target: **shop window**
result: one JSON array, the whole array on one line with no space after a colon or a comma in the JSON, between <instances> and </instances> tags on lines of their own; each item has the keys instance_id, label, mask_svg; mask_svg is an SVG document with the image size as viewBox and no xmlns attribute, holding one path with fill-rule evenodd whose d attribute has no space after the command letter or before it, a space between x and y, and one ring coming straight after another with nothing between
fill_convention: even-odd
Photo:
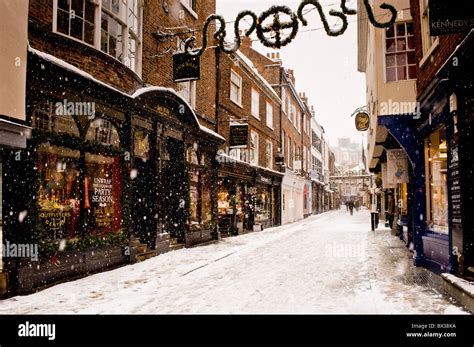
<instances>
[{"instance_id":1,"label":"shop window","mask_svg":"<svg viewBox=\"0 0 474 347\"><path fill-rule=\"evenodd\" d=\"M202 208L201 214L201 218L203 223L212 221L213 217L211 199L212 182L210 174L202 174L202 185L201 210Z\"/></svg>"},{"instance_id":2,"label":"shop window","mask_svg":"<svg viewBox=\"0 0 474 347\"><path fill-rule=\"evenodd\" d=\"M87 212L87 228L89 232L106 233L120 231L122 215L120 200L122 189L122 174L120 160L120 156L110 157L86 153L86 175L84 184L85 190L84 206Z\"/></svg>"},{"instance_id":3,"label":"shop window","mask_svg":"<svg viewBox=\"0 0 474 347\"><path fill-rule=\"evenodd\" d=\"M430 135L425 141L425 163L427 172L426 176L427 180L427 222L430 230L442 233L448 233L448 183L447 181L448 175L446 129L443 127Z\"/></svg>"},{"instance_id":4,"label":"shop window","mask_svg":"<svg viewBox=\"0 0 474 347\"><path fill-rule=\"evenodd\" d=\"M120 140L118 132L115 126L109 121L102 118L98 118L91 122L88 130L86 136L86 140L87 140L115 147L119 147L120 143Z\"/></svg>"},{"instance_id":5,"label":"shop window","mask_svg":"<svg viewBox=\"0 0 474 347\"><path fill-rule=\"evenodd\" d=\"M222 187L219 191L218 194L218 214L221 215L232 214L230 200L230 194L227 189Z\"/></svg>"},{"instance_id":6,"label":"shop window","mask_svg":"<svg viewBox=\"0 0 474 347\"><path fill-rule=\"evenodd\" d=\"M32 117L32 127L36 129L48 132L52 132L66 134L73 136L79 137L80 133L76 123L71 115L66 108L62 107L60 112L56 112L56 104L50 102L46 102L38 106L34 111Z\"/></svg>"},{"instance_id":7,"label":"shop window","mask_svg":"<svg viewBox=\"0 0 474 347\"><path fill-rule=\"evenodd\" d=\"M198 153L197 152L193 147L194 146L189 146L186 152L186 159L188 163L195 165L199 165Z\"/></svg>"},{"instance_id":8,"label":"shop window","mask_svg":"<svg viewBox=\"0 0 474 347\"><path fill-rule=\"evenodd\" d=\"M398 23L386 29L385 36L386 47L385 52L386 78L386 82L390 82L404 80L416 79L416 60L414 34L413 23L409 22L410 23Z\"/></svg>"},{"instance_id":9,"label":"shop window","mask_svg":"<svg viewBox=\"0 0 474 347\"><path fill-rule=\"evenodd\" d=\"M150 148L149 135L145 131L139 130L135 130L134 133L134 156L143 160L144 161L146 161L150 159Z\"/></svg>"},{"instance_id":10,"label":"shop window","mask_svg":"<svg viewBox=\"0 0 474 347\"><path fill-rule=\"evenodd\" d=\"M48 144L41 144L38 149L38 165L37 165L40 183L38 195L39 209L39 220L51 239L62 238L72 238L76 236L79 229L80 195L80 175L79 162L80 152L76 150L71 150L64 147L52 146Z\"/></svg>"},{"instance_id":11,"label":"shop window","mask_svg":"<svg viewBox=\"0 0 474 347\"><path fill-rule=\"evenodd\" d=\"M250 163L256 165L260 164L259 163L258 157L259 155L259 137L257 133L253 131L251 133L250 153Z\"/></svg>"},{"instance_id":12,"label":"shop window","mask_svg":"<svg viewBox=\"0 0 474 347\"><path fill-rule=\"evenodd\" d=\"M255 221L256 223L260 223L271 220L270 219L270 211L271 207L270 202L270 195L268 191L263 189L258 189L257 194L256 193L254 197L255 209Z\"/></svg>"},{"instance_id":13,"label":"shop window","mask_svg":"<svg viewBox=\"0 0 474 347\"><path fill-rule=\"evenodd\" d=\"M190 201L190 205L189 218L192 224L193 223L199 223L199 210L198 212L199 206L199 173L197 172L191 172L190 175L189 193Z\"/></svg>"}]
</instances>

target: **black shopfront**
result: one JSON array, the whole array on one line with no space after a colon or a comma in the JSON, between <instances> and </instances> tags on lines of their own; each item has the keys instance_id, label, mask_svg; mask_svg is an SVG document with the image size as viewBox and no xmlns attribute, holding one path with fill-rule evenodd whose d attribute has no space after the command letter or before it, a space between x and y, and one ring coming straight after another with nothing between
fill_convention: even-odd
<instances>
[{"instance_id":1,"label":"black shopfront","mask_svg":"<svg viewBox=\"0 0 474 347\"><path fill-rule=\"evenodd\" d=\"M226 156L221 162L218 174L218 192L217 197L219 224L219 230L222 235L236 235L252 231L260 231L266 228L282 224L280 210L281 183L283 175L275 171L255 167L239 161L233 161L232 158Z\"/></svg>"},{"instance_id":2,"label":"black shopfront","mask_svg":"<svg viewBox=\"0 0 474 347\"><path fill-rule=\"evenodd\" d=\"M5 266L10 275L11 292L27 292L39 286L73 276L77 276L135 260L136 251L133 240L146 244L150 250L159 249L165 252L170 240L188 245L208 241L216 237L217 222L216 189L211 183L216 173L215 148L224 141L210 132L202 129L193 110L175 93L171 90L157 87L141 88L132 96L103 84L43 54L39 55L30 52L28 58L27 97L27 124L33 128L25 149L2 158L2 164L15 174L4 177L4 206L3 234L10 242L39 244L40 262L34 265L29 259L9 259Z\"/></svg>"}]
</instances>

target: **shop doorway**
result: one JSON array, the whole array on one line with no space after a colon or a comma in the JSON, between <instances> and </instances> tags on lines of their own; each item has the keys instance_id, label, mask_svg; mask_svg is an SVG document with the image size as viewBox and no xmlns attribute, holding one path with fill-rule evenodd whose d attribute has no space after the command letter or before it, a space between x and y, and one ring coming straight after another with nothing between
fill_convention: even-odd
<instances>
[{"instance_id":1,"label":"shop doorway","mask_svg":"<svg viewBox=\"0 0 474 347\"><path fill-rule=\"evenodd\" d=\"M188 190L188 181L186 172L185 151L185 147L182 141L171 138L167 138L164 145L165 149L162 177L163 186L163 217L164 231L170 234L171 239L173 239L178 243L185 243L185 236L187 216Z\"/></svg>"},{"instance_id":2,"label":"shop doorway","mask_svg":"<svg viewBox=\"0 0 474 347\"><path fill-rule=\"evenodd\" d=\"M157 214L156 201L157 203L156 188L157 184L156 179L156 175L154 175L153 168L151 161L144 161L140 158L135 160L134 167L136 171L136 177L133 181L133 199L134 205L132 209L132 214L135 236L139 238L142 243L146 243L150 249L154 249L157 231Z\"/></svg>"}]
</instances>

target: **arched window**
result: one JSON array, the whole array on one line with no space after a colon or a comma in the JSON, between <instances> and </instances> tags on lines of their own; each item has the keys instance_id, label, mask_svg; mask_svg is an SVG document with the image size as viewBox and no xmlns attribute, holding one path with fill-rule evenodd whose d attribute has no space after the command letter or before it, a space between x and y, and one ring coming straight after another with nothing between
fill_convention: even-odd
<instances>
[{"instance_id":1,"label":"arched window","mask_svg":"<svg viewBox=\"0 0 474 347\"><path fill-rule=\"evenodd\" d=\"M120 147L120 138L117 130L115 126L108 120L101 118L97 118L91 122L87 131L86 136L86 140L116 147Z\"/></svg>"}]
</instances>

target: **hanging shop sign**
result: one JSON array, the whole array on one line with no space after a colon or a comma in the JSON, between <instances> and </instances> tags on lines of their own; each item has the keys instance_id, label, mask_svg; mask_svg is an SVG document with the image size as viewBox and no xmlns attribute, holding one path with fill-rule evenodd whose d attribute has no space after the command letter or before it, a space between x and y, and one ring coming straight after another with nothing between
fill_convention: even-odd
<instances>
[{"instance_id":1,"label":"hanging shop sign","mask_svg":"<svg viewBox=\"0 0 474 347\"><path fill-rule=\"evenodd\" d=\"M230 126L229 147L232 148L247 148L248 144L248 124L231 124Z\"/></svg>"},{"instance_id":2,"label":"hanging shop sign","mask_svg":"<svg viewBox=\"0 0 474 347\"><path fill-rule=\"evenodd\" d=\"M403 149L396 149L392 150L387 150L387 182L389 185L405 183L409 183L408 159Z\"/></svg>"},{"instance_id":3,"label":"hanging shop sign","mask_svg":"<svg viewBox=\"0 0 474 347\"><path fill-rule=\"evenodd\" d=\"M387 177L388 172L387 163L383 163L381 164L382 178L382 188L385 189L392 189L396 188L396 185L388 183L388 175Z\"/></svg>"},{"instance_id":4,"label":"hanging shop sign","mask_svg":"<svg viewBox=\"0 0 474 347\"><path fill-rule=\"evenodd\" d=\"M469 32L474 26L474 1L470 0L457 0L454 4L452 1L440 0L429 0L429 14L430 36L446 35L448 34Z\"/></svg>"},{"instance_id":5,"label":"hanging shop sign","mask_svg":"<svg viewBox=\"0 0 474 347\"><path fill-rule=\"evenodd\" d=\"M363 132L368 130L370 126L370 116L365 112L359 112L356 116L355 121L355 125L357 130Z\"/></svg>"},{"instance_id":6,"label":"hanging shop sign","mask_svg":"<svg viewBox=\"0 0 474 347\"><path fill-rule=\"evenodd\" d=\"M178 82L198 80L200 79L200 57L192 57L185 53L177 53L173 55L173 81Z\"/></svg>"}]
</instances>

